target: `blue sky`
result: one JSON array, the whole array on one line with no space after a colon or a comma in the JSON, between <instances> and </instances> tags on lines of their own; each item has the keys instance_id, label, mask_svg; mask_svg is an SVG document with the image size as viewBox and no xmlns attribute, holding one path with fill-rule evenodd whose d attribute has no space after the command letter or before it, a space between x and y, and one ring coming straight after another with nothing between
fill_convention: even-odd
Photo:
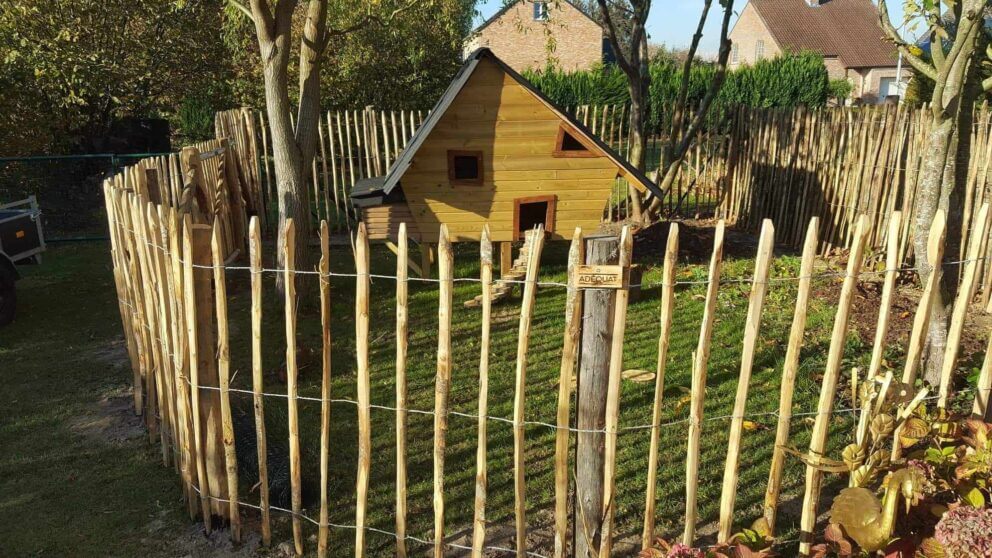
<instances>
[{"instance_id":1,"label":"blue sky","mask_svg":"<svg viewBox=\"0 0 992 558\"><path fill-rule=\"evenodd\" d=\"M652 43L662 43L672 48L687 47L697 24L702 4L702 0L654 0L652 6L647 27ZM718 2L713 2L701 42L699 52L705 56L715 56L718 48L718 37L722 12ZM476 19L476 26L501 8L504 0L481 0L478 6L480 14ZM902 0L888 0L891 19L896 26L902 22ZM746 0L735 0L735 11L739 13L746 4ZM805 0L793 0L799 2Z\"/></svg>"}]
</instances>

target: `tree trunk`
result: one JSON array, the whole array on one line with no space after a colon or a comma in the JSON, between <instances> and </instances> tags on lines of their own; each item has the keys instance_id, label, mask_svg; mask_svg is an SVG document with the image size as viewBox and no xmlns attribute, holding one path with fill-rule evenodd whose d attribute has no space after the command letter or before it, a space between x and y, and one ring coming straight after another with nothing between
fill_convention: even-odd
<instances>
[{"instance_id":1,"label":"tree trunk","mask_svg":"<svg viewBox=\"0 0 992 558\"><path fill-rule=\"evenodd\" d=\"M970 32L957 34L956 41L963 41L960 52L946 76L945 86L934 89L942 94L932 100L932 126L918 194L919 206L914 229L914 250L921 278L925 281L932 269L926 253L926 238L936 210L942 208L947 218L947 242L944 252L956 260L960 254L964 209L964 195L971 152L971 130L975 102L980 92L979 63L972 57L983 55L986 42L976 23ZM939 384L945 349L951 309L958 289L958 267L948 266L941 277L939 293L931 312L923 372L923 379L933 385ZM965 13L970 9L981 14L982 0L972 0L971 6L964 6ZM959 30L965 27L959 24Z\"/></svg>"},{"instance_id":2,"label":"tree trunk","mask_svg":"<svg viewBox=\"0 0 992 558\"><path fill-rule=\"evenodd\" d=\"M629 158L631 165L643 171L645 167L645 155L647 138L644 132L647 109L645 99L645 92L638 81L634 87L635 80L630 79L630 94L631 100L629 136L630 147ZM628 183L628 194L631 200L631 214L627 217L639 223L643 220L642 203L640 193L633 185Z\"/></svg>"}]
</instances>

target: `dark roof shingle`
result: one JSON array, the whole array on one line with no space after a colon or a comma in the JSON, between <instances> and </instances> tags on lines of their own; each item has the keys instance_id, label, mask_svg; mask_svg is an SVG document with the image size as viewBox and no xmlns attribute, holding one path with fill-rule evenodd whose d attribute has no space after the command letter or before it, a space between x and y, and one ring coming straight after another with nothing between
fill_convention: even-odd
<instances>
[{"instance_id":1,"label":"dark roof shingle","mask_svg":"<svg viewBox=\"0 0 992 558\"><path fill-rule=\"evenodd\" d=\"M884 34L878 22L878 12L871 0L827 0L819 4L814 0L812 6L804 0L750 0L759 15L767 26L769 31L781 47L793 50L811 50L819 52L828 57L837 57L845 67L887 67L896 65L896 48L882 38Z\"/></svg>"}]
</instances>

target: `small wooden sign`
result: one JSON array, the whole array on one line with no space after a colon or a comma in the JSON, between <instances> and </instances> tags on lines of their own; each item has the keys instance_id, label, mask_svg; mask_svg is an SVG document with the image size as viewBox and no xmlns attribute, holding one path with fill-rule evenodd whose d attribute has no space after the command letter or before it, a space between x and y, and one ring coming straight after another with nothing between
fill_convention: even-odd
<instances>
[{"instance_id":1,"label":"small wooden sign","mask_svg":"<svg viewBox=\"0 0 992 558\"><path fill-rule=\"evenodd\" d=\"M577 265L576 270L577 277L575 282L579 288L601 288L620 289L625 287L627 276L627 271L623 266L617 265Z\"/></svg>"}]
</instances>

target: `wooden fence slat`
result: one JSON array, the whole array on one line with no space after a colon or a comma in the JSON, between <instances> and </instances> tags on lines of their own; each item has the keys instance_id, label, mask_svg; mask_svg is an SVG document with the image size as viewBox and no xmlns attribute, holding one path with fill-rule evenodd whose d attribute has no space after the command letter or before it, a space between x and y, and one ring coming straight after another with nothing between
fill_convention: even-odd
<instances>
[{"instance_id":1,"label":"wooden fence slat","mask_svg":"<svg viewBox=\"0 0 992 558\"><path fill-rule=\"evenodd\" d=\"M482 294L481 307L481 326L479 380L478 427L477 442L475 495L473 519L472 558L482 558L485 539L486 516L485 514L488 484L487 457L487 442L490 340L491 321L493 252L488 224L483 227L480 244L480 273Z\"/></svg>"},{"instance_id":2,"label":"wooden fence slat","mask_svg":"<svg viewBox=\"0 0 992 558\"><path fill-rule=\"evenodd\" d=\"M396 291L396 355L395 359L396 377L396 490L395 518L397 557L403 558L407 555L406 544L407 486L407 374L406 369L408 342L408 243L406 222L402 222L399 227L397 244Z\"/></svg>"},{"instance_id":3,"label":"wooden fence slat","mask_svg":"<svg viewBox=\"0 0 992 558\"><path fill-rule=\"evenodd\" d=\"M669 226L662 278L660 325L654 394L652 409L652 423L650 447L648 457L647 484L645 500L644 523L641 542L644 550L651 548L654 540L658 461L660 446L662 407L665 385L665 378L674 306L676 271L679 243L679 225L673 222Z\"/></svg>"},{"instance_id":4,"label":"wooden fence slat","mask_svg":"<svg viewBox=\"0 0 992 558\"><path fill-rule=\"evenodd\" d=\"M445 504L444 493L444 476L446 441L448 426L448 409L451 375L451 332L453 288L453 256L447 226L442 224L440 229L438 247L439 280L438 331L437 365L435 381L433 464L434 557L443 558L445 530L444 521Z\"/></svg>"},{"instance_id":5,"label":"wooden fence slat","mask_svg":"<svg viewBox=\"0 0 992 558\"><path fill-rule=\"evenodd\" d=\"M813 217L808 226L800 264L798 290L793 319L783 369L780 391L779 411L775 442L764 503L764 512L763 516L770 534L774 534L777 516L778 498L780 492L785 455L784 450L788 442L792 416L792 405L795 381L799 368L799 360L804 336L809 298L817 246L819 221L818 217Z\"/></svg>"},{"instance_id":6,"label":"wooden fence slat","mask_svg":"<svg viewBox=\"0 0 992 558\"><path fill-rule=\"evenodd\" d=\"M220 406L228 496L229 514L232 541L240 543L240 519L238 493L238 471L233 424L230 401L230 354L225 263L225 252L221 223L214 221L211 245L213 260L217 323L217 350L220 396Z\"/></svg>"},{"instance_id":7,"label":"wooden fence slat","mask_svg":"<svg viewBox=\"0 0 992 558\"><path fill-rule=\"evenodd\" d=\"M873 350L871 360L866 378L870 381L880 372L885 346L885 339L888 332L892 301L894 293L895 281L898 275L899 262L898 258L900 242L899 233L901 229L901 212L896 211L890 217L888 227L888 233L885 265L886 267Z\"/></svg>"},{"instance_id":8,"label":"wooden fence slat","mask_svg":"<svg viewBox=\"0 0 992 558\"><path fill-rule=\"evenodd\" d=\"M196 304L196 287L193 275L194 252L193 235L193 225L188 213L184 218L182 236L184 252L184 270L186 309L186 324L188 337L189 369L193 431L196 459L196 466L202 516L207 534L212 530L209 483L206 472L204 444L202 431L199 380L198 320Z\"/></svg>"},{"instance_id":9,"label":"wooden fence slat","mask_svg":"<svg viewBox=\"0 0 992 558\"><path fill-rule=\"evenodd\" d=\"M526 557L526 509L525 486L525 451L524 424L526 376L530 332L537 287L536 283L545 236L543 228L539 226L528 234L532 235L521 305L517 347L513 415L514 453L514 506L516 541L516 554L518 558Z\"/></svg>"},{"instance_id":10,"label":"wooden fence slat","mask_svg":"<svg viewBox=\"0 0 992 558\"><path fill-rule=\"evenodd\" d=\"M267 444L264 405L264 375L262 345L262 320L263 314L262 291L263 285L261 243L261 225L258 216L252 216L249 226L249 253L251 272L251 309L253 401L257 446L262 541L265 546L271 545L271 527L267 457Z\"/></svg>"},{"instance_id":11,"label":"wooden fence slat","mask_svg":"<svg viewBox=\"0 0 992 558\"><path fill-rule=\"evenodd\" d=\"M686 517L682 543L692 546L694 540L697 515L698 474L702 421L705 395L705 386L711 338L715 314L723 252L725 229L725 222L720 220L715 231L714 244L709 268L703 315L697 348L693 356L693 362L686 472Z\"/></svg>"},{"instance_id":12,"label":"wooden fence slat","mask_svg":"<svg viewBox=\"0 0 992 558\"><path fill-rule=\"evenodd\" d=\"M327 556L329 532L329 505L328 498L331 392L331 313L329 259L329 230L327 220L322 220L320 224L320 240L321 258L319 262L319 291L321 314L322 361L321 396L320 457L320 510L318 540L318 557L323 558Z\"/></svg>"},{"instance_id":13,"label":"wooden fence slat","mask_svg":"<svg viewBox=\"0 0 992 558\"><path fill-rule=\"evenodd\" d=\"M612 556L613 540L613 525L616 507L616 460L620 405L621 377L623 370L623 350L629 294L629 285L624 285L617 293L614 313L613 332L610 355L609 380L606 405L605 428L605 445L603 503L603 524L599 556ZM630 268L633 248L633 239L629 226L624 226L620 236L619 265L625 270Z\"/></svg>"},{"instance_id":14,"label":"wooden fence slat","mask_svg":"<svg viewBox=\"0 0 992 558\"><path fill-rule=\"evenodd\" d=\"M371 426L370 403L369 350L369 294L370 288L368 235L364 223L359 223L355 245L356 281L356 295L355 316L356 338L358 419L359 434L358 439L358 467L356 483L356 507L355 552L356 558L364 558L366 551L366 517L367 499L371 461Z\"/></svg>"},{"instance_id":15,"label":"wooden fence slat","mask_svg":"<svg viewBox=\"0 0 992 558\"><path fill-rule=\"evenodd\" d=\"M584 242L581 228L577 227L574 231L568 255L567 264L568 283L565 306L565 329L558 386L558 396L556 422L555 467L555 533L554 550L556 558L562 558L568 555L567 531L568 527L568 461L570 430L570 401L573 382L575 378L582 318L582 298L576 283L576 267L584 262Z\"/></svg>"},{"instance_id":16,"label":"wooden fence slat","mask_svg":"<svg viewBox=\"0 0 992 558\"><path fill-rule=\"evenodd\" d=\"M736 501L741 439L749 385L753 367L755 352L773 252L775 231L772 222L766 218L763 223L760 235L745 326L739 378L731 421L726 465L724 473L720 510L718 542L729 541L733 525L733 515Z\"/></svg>"},{"instance_id":17,"label":"wooden fence slat","mask_svg":"<svg viewBox=\"0 0 992 558\"><path fill-rule=\"evenodd\" d=\"M297 301L295 281L296 270L295 263L296 228L293 219L289 217L286 221L284 233L283 255L285 264L283 272L285 297L284 304L285 315L286 355L287 413L289 436L289 449L292 516L292 526L295 550L297 555L303 555L301 462L299 433L298 402L297 327Z\"/></svg>"},{"instance_id":18,"label":"wooden fence slat","mask_svg":"<svg viewBox=\"0 0 992 558\"><path fill-rule=\"evenodd\" d=\"M835 395L849 322L851 305L861 269L868 231L867 217L862 215L858 220L854 234L845 277L835 318L815 422L811 437L809 455L814 462L821 458L825 449L829 422L833 409ZM805 556L809 555L817 513L823 473L813 465L806 465L806 482L800 526L800 554Z\"/></svg>"}]
</instances>

